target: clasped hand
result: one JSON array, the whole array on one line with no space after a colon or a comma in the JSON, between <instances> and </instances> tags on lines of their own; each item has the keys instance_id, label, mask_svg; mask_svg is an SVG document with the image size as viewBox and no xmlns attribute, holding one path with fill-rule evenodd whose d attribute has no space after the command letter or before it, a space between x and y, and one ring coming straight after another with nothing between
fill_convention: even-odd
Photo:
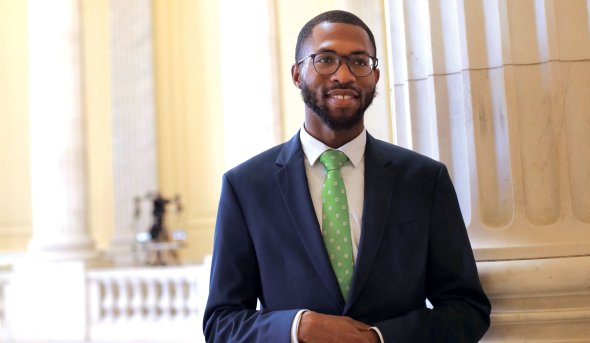
<instances>
[{"instance_id":1,"label":"clasped hand","mask_svg":"<svg viewBox=\"0 0 590 343\"><path fill-rule=\"evenodd\" d=\"M326 342L334 342L345 343L349 342L360 343L379 343L379 339L377 333L370 329L369 325L355 320L349 317L329 315L319 313L311 311L303 312L300 322L298 333L298 340L303 343Z\"/></svg>"}]
</instances>

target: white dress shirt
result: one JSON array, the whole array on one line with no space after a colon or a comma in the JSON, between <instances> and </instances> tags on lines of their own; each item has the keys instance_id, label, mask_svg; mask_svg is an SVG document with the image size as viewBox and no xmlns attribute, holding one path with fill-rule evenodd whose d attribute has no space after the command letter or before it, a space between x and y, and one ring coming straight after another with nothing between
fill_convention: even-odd
<instances>
[{"instance_id":1,"label":"white dress shirt","mask_svg":"<svg viewBox=\"0 0 590 343\"><path fill-rule=\"evenodd\" d=\"M349 220L351 233L353 256L354 262L356 259L361 235L364 195L364 181L365 171L364 155L366 143L366 129L364 129L355 139L336 149L346 154L349 159L340 169L345 185L349 211ZM320 155L327 150L333 149L311 136L303 126L300 131L300 139L305 157L305 168L308 181L308 185L312 200L314 209L321 229L322 221L322 188L326 174L326 169L319 161ZM297 342L297 332L301 316L305 310L300 310L294 318L291 333L291 342ZM379 335L381 342L383 342L383 338L380 332L376 327L372 327Z\"/></svg>"},{"instance_id":2,"label":"white dress shirt","mask_svg":"<svg viewBox=\"0 0 590 343\"><path fill-rule=\"evenodd\" d=\"M345 186L349 210L351 235L353 254L353 259L356 260L360 238L364 196L364 154L366 142L366 129L363 132L351 141L337 149L345 154L350 159L340 169ZM300 131L300 138L305 156L305 167L308 181L308 185L316 215L321 228L322 222L322 188L326 174L326 168L319 162L319 158L322 153L332 148L319 141L313 137L302 128Z\"/></svg>"}]
</instances>

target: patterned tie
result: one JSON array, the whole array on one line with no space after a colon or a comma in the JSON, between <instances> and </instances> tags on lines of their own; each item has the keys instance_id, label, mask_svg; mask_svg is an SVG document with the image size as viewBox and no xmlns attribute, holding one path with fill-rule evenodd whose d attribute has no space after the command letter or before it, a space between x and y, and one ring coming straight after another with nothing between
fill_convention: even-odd
<instances>
[{"instance_id":1,"label":"patterned tie","mask_svg":"<svg viewBox=\"0 0 590 343\"><path fill-rule=\"evenodd\" d=\"M338 280L341 291L345 300L348 298L353 271L353 258L348 206L345 186L340 171L340 167L349 159L345 154L337 150L327 150L320 157L320 162L323 164L327 171L322 190L322 228L324 241L333 269Z\"/></svg>"}]
</instances>

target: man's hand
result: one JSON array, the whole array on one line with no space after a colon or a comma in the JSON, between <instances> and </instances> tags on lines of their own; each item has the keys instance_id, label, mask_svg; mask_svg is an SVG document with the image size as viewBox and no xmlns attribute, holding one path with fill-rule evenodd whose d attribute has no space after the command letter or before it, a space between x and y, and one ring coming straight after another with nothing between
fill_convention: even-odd
<instances>
[{"instance_id":1,"label":"man's hand","mask_svg":"<svg viewBox=\"0 0 590 343\"><path fill-rule=\"evenodd\" d=\"M381 343L379 336L376 331L370 329L368 330L362 331L363 335L368 339L368 342L375 343Z\"/></svg>"},{"instance_id":2,"label":"man's hand","mask_svg":"<svg viewBox=\"0 0 590 343\"><path fill-rule=\"evenodd\" d=\"M367 324L354 320L350 317L327 315L311 311L303 312L300 322L298 333L298 340L303 343L326 342L349 342L368 343L379 342L378 336Z\"/></svg>"}]
</instances>

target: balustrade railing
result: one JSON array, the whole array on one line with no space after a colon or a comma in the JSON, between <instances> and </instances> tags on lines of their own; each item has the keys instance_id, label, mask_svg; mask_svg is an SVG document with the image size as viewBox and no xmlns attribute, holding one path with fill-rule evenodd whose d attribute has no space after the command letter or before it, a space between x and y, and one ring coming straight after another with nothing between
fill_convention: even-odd
<instances>
[{"instance_id":1,"label":"balustrade railing","mask_svg":"<svg viewBox=\"0 0 590 343\"><path fill-rule=\"evenodd\" d=\"M154 267L140 267L91 269L86 271L86 341L91 342L204 342L202 331L202 318L208 291L210 258L201 265ZM16 317L12 316L18 305L14 301L8 302L7 291L14 280L11 272L0 271L0 342L9 342L18 339L14 334L12 325L19 324L14 321Z\"/></svg>"},{"instance_id":2,"label":"balustrade railing","mask_svg":"<svg viewBox=\"0 0 590 343\"><path fill-rule=\"evenodd\" d=\"M202 317L208 289L209 263L199 266L188 266L148 268L110 269L91 270L87 273L89 336L90 340L123 340L178 341L205 342L202 333Z\"/></svg>"}]
</instances>

